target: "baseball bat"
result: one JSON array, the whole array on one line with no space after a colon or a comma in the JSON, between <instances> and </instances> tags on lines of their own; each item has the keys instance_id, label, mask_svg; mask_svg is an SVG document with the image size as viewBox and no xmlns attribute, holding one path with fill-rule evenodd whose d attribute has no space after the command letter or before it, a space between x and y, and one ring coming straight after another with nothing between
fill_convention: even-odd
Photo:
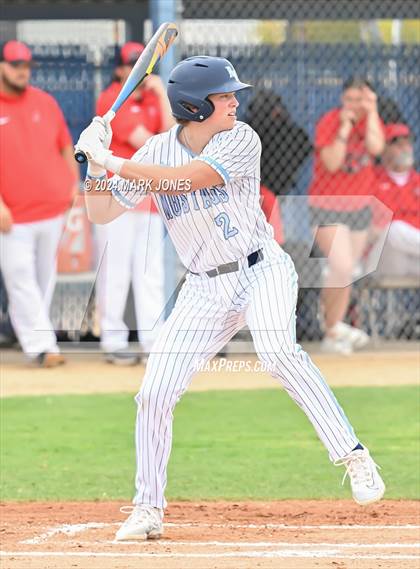
<instances>
[{"instance_id":1,"label":"baseball bat","mask_svg":"<svg viewBox=\"0 0 420 569\"><path fill-rule=\"evenodd\" d=\"M158 62L166 53L179 33L175 23L163 23L155 33L139 57L121 89L116 99L111 107L103 117L105 119L110 121L114 118L116 113L122 105L145 78L150 75ZM74 155L75 159L79 163L85 163L87 159L85 152L78 150Z\"/></svg>"}]
</instances>

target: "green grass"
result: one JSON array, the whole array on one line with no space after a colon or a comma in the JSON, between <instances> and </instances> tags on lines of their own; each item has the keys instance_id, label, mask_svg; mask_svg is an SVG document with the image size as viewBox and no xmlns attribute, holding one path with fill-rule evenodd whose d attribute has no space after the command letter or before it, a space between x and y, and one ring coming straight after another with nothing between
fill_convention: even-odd
<instances>
[{"instance_id":1,"label":"green grass","mask_svg":"<svg viewBox=\"0 0 420 569\"><path fill-rule=\"evenodd\" d=\"M340 484L343 470L331 467L326 453L305 416L284 392L278 390L226 391L186 394L175 410L174 443L169 469L167 497L171 499L269 499L350 497L348 483L343 490ZM130 499L133 489L134 465L133 426L136 408L131 396L119 395L19 397L1 400L1 500ZM414 387L390 387L386 388L344 388L334 390L362 439L372 450L375 458L380 465L388 487L387 498L419 498L419 391Z\"/></svg>"}]
</instances>

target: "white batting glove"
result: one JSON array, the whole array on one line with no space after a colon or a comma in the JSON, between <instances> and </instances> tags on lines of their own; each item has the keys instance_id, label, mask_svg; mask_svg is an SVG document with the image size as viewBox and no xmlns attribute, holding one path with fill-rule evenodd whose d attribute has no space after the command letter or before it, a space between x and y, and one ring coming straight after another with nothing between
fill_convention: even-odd
<instances>
[{"instance_id":1,"label":"white batting glove","mask_svg":"<svg viewBox=\"0 0 420 569\"><path fill-rule=\"evenodd\" d=\"M90 142L79 141L74 150L84 152L89 161L88 168L88 174L96 176L104 174L104 170L108 170L114 173L119 174L122 166L125 161L123 158L111 156L113 152L103 147L101 143L96 142L96 144L88 143Z\"/></svg>"},{"instance_id":2,"label":"white batting glove","mask_svg":"<svg viewBox=\"0 0 420 569\"><path fill-rule=\"evenodd\" d=\"M96 140L91 141L87 140L79 139L74 150L84 152L89 162L93 162L104 169L106 158L110 156L112 152L104 147L100 141Z\"/></svg>"},{"instance_id":3,"label":"white batting glove","mask_svg":"<svg viewBox=\"0 0 420 569\"><path fill-rule=\"evenodd\" d=\"M112 129L109 121L99 116L95 116L91 123L81 134L75 146L76 151L83 151L86 155L89 161L88 168L88 174L96 177L105 175L105 169L118 174L125 159L112 156L112 152L108 149L112 138Z\"/></svg>"},{"instance_id":4,"label":"white batting glove","mask_svg":"<svg viewBox=\"0 0 420 569\"><path fill-rule=\"evenodd\" d=\"M107 120L103 117L99 116L95 116L92 121L92 125L99 129L98 130L100 138L105 149L109 149L113 134L111 124L109 120Z\"/></svg>"},{"instance_id":5,"label":"white batting glove","mask_svg":"<svg viewBox=\"0 0 420 569\"><path fill-rule=\"evenodd\" d=\"M96 116L87 128L83 130L76 144L77 147L80 147L80 145L85 143L89 144L93 144L101 143L104 148L109 149L110 144L112 139L112 129L109 121L105 121L104 117Z\"/></svg>"}]
</instances>

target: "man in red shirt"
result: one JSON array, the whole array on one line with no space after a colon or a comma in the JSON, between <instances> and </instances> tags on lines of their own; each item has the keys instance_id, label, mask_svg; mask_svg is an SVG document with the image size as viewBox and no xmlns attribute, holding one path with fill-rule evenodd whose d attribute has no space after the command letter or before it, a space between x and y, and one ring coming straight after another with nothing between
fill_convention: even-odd
<instances>
[{"instance_id":1,"label":"man in red shirt","mask_svg":"<svg viewBox=\"0 0 420 569\"><path fill-rule=\"evenodd\" d=\"M49 308L55 283L57 247L63 227L64 213L70 206L79 181L78 167L73 158L72 141L62 113L56 101L47 93L29 85L31 75L32 53L26 45L17 41L9 41L0 48L0 219L1 249L0 265L9 299L9 312L17 336L23 350L33 361L45 367L53 367L65 361L58 348L53 326L49 318Z\"/></svg>"},{"instance_id":2,"label":"man in red shirt","mask_svg":"<svg viewBox=\"0 0 420 569\"><path fill-rule=\"evenodd\" d=\"M348 355L355 349L363 347L369 341L366 333L343 322L349 305L354 270L365 248L371 218L370 203L375 186L373 158L381 154L384 147L383 125L377 110L377 97L368 82L361 78L352 78L344 84L341 100L341 108L332 109L321 118L316 127L314 174L309 191L309 201L316 242L328 261L327 271L322 296L325 335L322 345L323 350Z\"/></svg>"},{"instance_id":3,"label":"man in red shirt","mask_svg":"<svg viewBox=\"0 0 420 569\"><path fill-rule=\"evenodd\" d=\"M132 212L96 229L101 264L98 276L97 287L101 332L101 346L108 362L121 365L133 365L139 362L139 356L127 352L129 331L123 318L129 289L132 282L139 342L145 352L149 352L154 342L163 316L165 303L164 288L164 272L163 223L152 200L149 196ZM164 85L158 76L152 74L143 82L123 105L112 122L113 136L110 148L118 157L129 158L153 135L168 130L174 123ZM121 48L113 82L101 93L97 102L96 114L102 115L108 111L144 47L137 42L128 42Z\"/></svg>"},{"instance_id":4,"label":"man in red shirt","mask_svg":"<svg viewBox=\"0 0 420 569\"><path fill-rule=\"evenodd\" d=\"M406 124L388 124L386 128L386 147L381 160L382 164L376 170L377 183L376 192L377 201L373 211L373 219L374 231L378 239L369 256L369 266L376 266L378 262L377 273L386 275L413 276L420 278L420 173L414 169L414 157L410 129ZM392 213L392 220L389 224L389 209Z\"/></svg>"}]
</instances>

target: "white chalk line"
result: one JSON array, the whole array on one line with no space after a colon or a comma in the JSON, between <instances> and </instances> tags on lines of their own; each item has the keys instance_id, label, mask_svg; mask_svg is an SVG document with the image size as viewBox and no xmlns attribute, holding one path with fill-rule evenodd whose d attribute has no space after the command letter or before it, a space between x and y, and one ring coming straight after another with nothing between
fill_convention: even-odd
<instances>
[{"instance_id":1,"label":"white chalk line","mask_svg":"<svg viewBox=\"0 0 420 569\"><path fill-rule=\"evenodd\" d=\"M164 527L173 528L190 528L247 529L270 529L293 530L353 530L357 529L366 530L420 530L420 525L356 525L299 525L277 524L245 524L223 523L175 523L167 522ZM118 522L109 523L95 522L89 522L82 524L65 524L51 528L38 536L19 542L26 545L38 545L47 541L54 536L61 534L72 536L90 529L100 529L122 525Z\"/></svg>"},{"instance_id":2,"label":"white chalk line","mask_svg":"<svg viewBox=\"0 0 420 569\"><path fill-rule=\"evenodd\" d=\"M57 552L21 551L0 551L0 557L74 557L135 558L212 558L313 558L336 559L360 559L383 560L420 560L420 555L388 554L350 554L342 553L338 550L324 551L315 550L302 551L298 550L258 551L217 553L183 553L173 552L169 553L125 552L65 552L61 551Z\"/></svg>"},{"instance_id":3,"label":"white chalk line","mask_svg":"<svg viewBox=\"0 0 420 569\"><path fill-rule=\"evenodd\" d=\"M72 536L90 529L101 529L107 527L112 524L104 523L89 522L82 524L66 524L52 528L41 534L33 538L22 541L19 543L31 545L36 545L44 542L58 534L64 534L68 536Z\"/></svg>"},{"instance_id":4,"label":"white chalk line","mask_svg":"<svg viewBox=\"0 0 420 569\"><path fill-rule=\"evenodd\" d=\"M268 524L246 524L224 523L196 523L192 522L186 523L174 523L166 522L164 527L171 527L182 528L186 527L209 528L244 529L274 529L297 530L305 529L312 530L322 529L321 530L359 529L366 530L373 529L377 530L396 529L401 529L416 530L420 529L420 525L414 525L410 524L402 525L360 525L354 524L332 525L300 525L278 524L266 523Z\"/></svg>"},{"instance_id":5,"label":"white chalk line","mask_svg":"<svg viewBox=\"0 0 420 569\"><path fill-rule=\"evenodd\" d=\"M149 544L153 543L154 546L163 546L182 547L186 546L197 547L215 546L218 547L236 547L240 548L255 547L259 548L264 547L289 547L293 548L302 547L313 547L353 548L368 549L394 548L411 549L420 548L420 543L376 543L372 544L350 543L332 543L314 542L310 543L300 542L237 542L207 541L202 542L194 541L157 540L152 542L148 541L144 542L134 541L123 541L111 540L113 541L82 542L82 545L89 545L89 546L101 544L118 545L122 546L129 545L139 545L139 543L145 543Z\"/></svg>"}]
</instances>

